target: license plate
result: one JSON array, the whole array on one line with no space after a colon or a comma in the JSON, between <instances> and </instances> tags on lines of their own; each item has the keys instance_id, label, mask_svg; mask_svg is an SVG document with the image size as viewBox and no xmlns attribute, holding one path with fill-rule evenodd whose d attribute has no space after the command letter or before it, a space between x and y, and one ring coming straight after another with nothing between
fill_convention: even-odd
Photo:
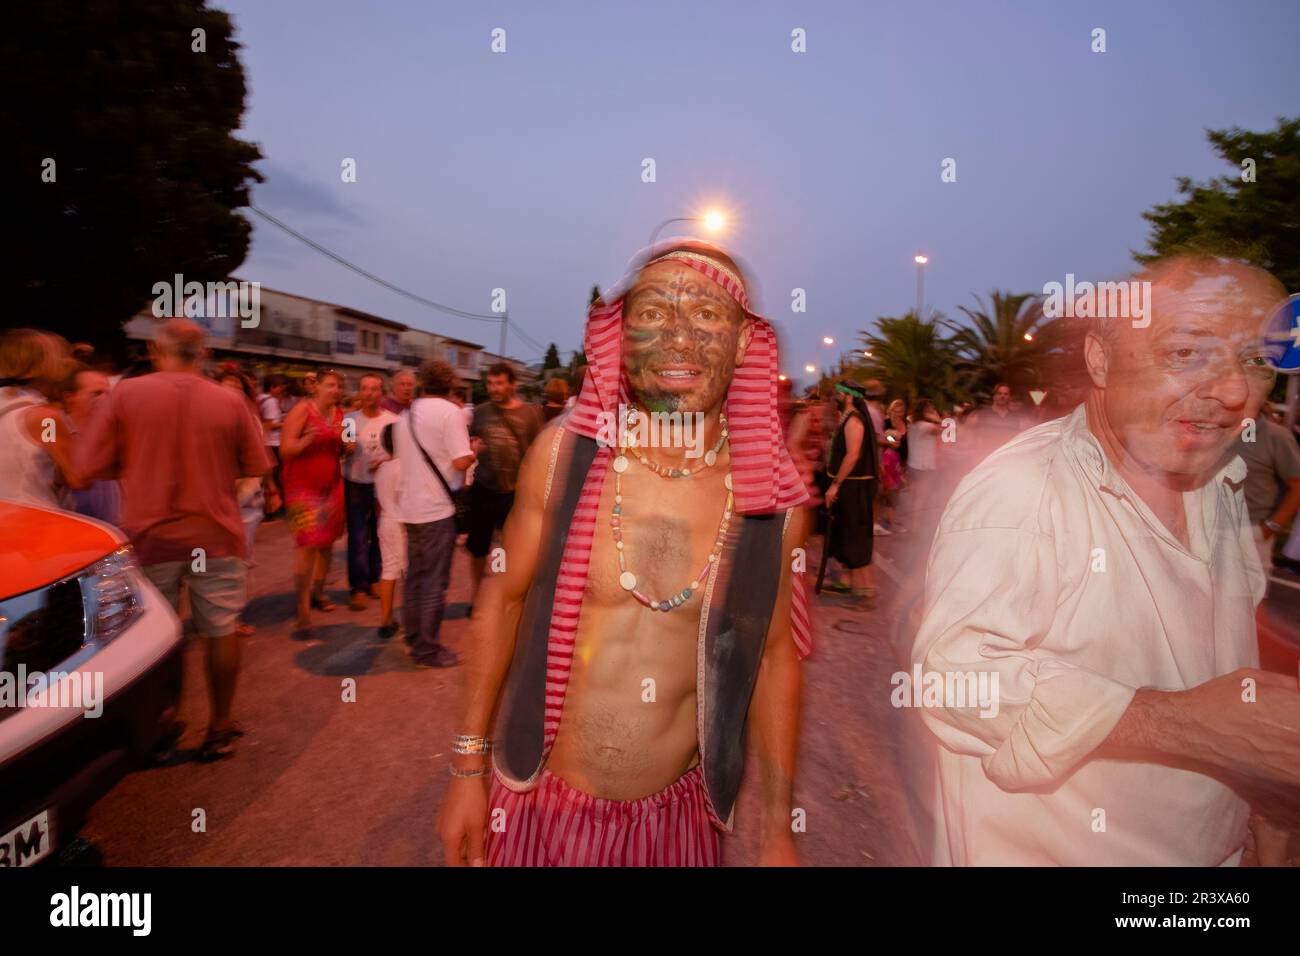
<instances>
[{"instance_id":1,"label":"license plate","mask_svg":"<svg viewBox=\"0 0 1300 956\"><path fill-rule=\"evenodd\" d=\"M0 837L0 868L29 866L49 855L53 851L55 835L52 826L52 811L45 810L9 832Z\"/></svg>"}]
</instances>

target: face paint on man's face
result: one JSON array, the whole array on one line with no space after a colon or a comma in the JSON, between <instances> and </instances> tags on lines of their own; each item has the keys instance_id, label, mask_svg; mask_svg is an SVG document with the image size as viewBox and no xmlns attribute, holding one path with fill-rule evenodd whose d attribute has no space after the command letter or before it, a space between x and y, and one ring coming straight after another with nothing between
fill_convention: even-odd
<instances>
[{"instance_id":1,"label":"face paint on man's face","mask_svg":"<svg viewBox=\"0 0 1300 956\"><path fill-rule=\"evenodd\" d=\"M686 264L665 261L646 267L624 300L623 358L631 390L637 402L650 411L706 412L723 401L735 372L738 346L746 324L740 305L720 286Z\"/></svg>"}]
</instances>

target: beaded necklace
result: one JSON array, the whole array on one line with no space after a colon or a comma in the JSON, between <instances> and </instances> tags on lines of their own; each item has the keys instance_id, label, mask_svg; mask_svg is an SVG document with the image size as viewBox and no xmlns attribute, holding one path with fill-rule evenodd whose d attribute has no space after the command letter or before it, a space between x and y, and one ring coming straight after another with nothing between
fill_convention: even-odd
<instances>
[{"instance_id":1,"label":"beaded necklace","mask_svg":"<svg viewBox=\"0 0 1300 956\"><path fill-rule=\"evenodd\" d=\"M731 473L723 476L727 493L722 516L713 547L704 565L689 584L667 599L655 600L637 589L637 576L627 569L621 523L623 499L621 485L621 476L629 466L627 445L621 445L617 456L613 459L612 466L615 473L615 497L610 520L610 524L620 570L619 583L624 590L630 591L635 599L652 610L667 612L684 604L701 587L712 567L720 558L734 504ZM647 460L633 448L633 455L650 470L664 478L686 478L704 469L667 469ZM723 443L727 441L728 433L725 415L720 415L721 436L713 448L705 454L705 468L712 466Z\"/></svg>"},{"instance_id":2,"label":"beaded necklace","mask_svg":"<svg viewBox=\"0 0 1300 956\"><path fill-rule=\"evenodd\" d=\"M628 451L644 466L664 478L684 478L698 473L706 468L711 467L716 463L718 453L729 436L728 422L725 413L719 412L720 436L712 448L706 451L703 457L703 465L692 469L688 467L680 468L666 468L646 458L637 448L634 443L625 441L620 447L620 455L625 456ZM640 413L635 409L630 409L626 419L629 425L635 424Z\"/></svg>"}]
</instances>

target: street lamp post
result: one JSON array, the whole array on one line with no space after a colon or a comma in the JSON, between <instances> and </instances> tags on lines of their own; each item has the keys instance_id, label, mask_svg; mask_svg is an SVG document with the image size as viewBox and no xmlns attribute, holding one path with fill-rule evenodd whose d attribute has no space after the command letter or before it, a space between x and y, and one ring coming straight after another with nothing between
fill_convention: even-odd
<instances>
[{"instance_id":1,"label":"street lamp post","mask_svg":"<svg viewBox=\"0 0 1300 956\"><path fill-rule=\"evenodd\" d=\"M918 254L914 257L914 261L917 265L917 301L916 314L919 321L923 311L923 267L928 261L928 257L922 254Z\"/></svg>"}]
</instances>

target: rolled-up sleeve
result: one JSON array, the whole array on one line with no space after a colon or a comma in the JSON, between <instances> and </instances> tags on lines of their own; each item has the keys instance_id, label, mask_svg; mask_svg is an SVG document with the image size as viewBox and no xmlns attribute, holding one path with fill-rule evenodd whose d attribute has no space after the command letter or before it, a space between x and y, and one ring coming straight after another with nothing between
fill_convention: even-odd
<instances>
[{"instance_id":1,"label":"rolled-up sleeve","mask_svg":"<svg viewBox=\"0 0 1300 956\"><path fill-rule=\"evenodd\" d=\"M951 700L922 709L924 722L948 750L979 757L989 779L1005 791L1051 789L1084 760L1107 737L1131 702L1135 689L1094 670L1080 666L1053 650L1049 636L1069 622L1058 620L1060 585L1056 551L1051 536L1029 528L984 528L940 530L933 543L927 575L924 610L911 657L923 674L954 681L961 675L987 673L985 687L996 688L996 709L965 700L960 708Z\"/></svg>"}]
</instances>

